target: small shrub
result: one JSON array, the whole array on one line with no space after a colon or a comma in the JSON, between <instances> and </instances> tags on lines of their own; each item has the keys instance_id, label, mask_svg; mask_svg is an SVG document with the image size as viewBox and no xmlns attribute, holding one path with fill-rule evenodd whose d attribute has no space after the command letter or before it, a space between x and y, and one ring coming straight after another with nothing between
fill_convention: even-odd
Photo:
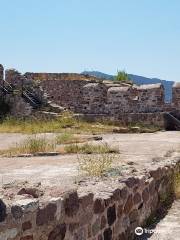
<instances>
[{"instance_id":1,"label":"small shrub","mask_svg":"<svg viewBox=\"0 0 180 240\"><path fill-rule=\"evenodd\" d=\"M47 139L43 138L34 137L30 137L21 145L19 146L23 149L22 150L24 149L24 151L28 151L30 153L44 152L52 150L54 150L55 146L55 144L54 143L50 143Z\"/></svg>"},{"instance_id":2,"label":"small shrub","mask_svg":"<svg viewBox=\"0 0 180 240\"><path fill-rule=\"evenodd\" d=\"M103 153L96 155L83 155L80 157L78 157L79 161L79 170L85 172L88 176L97 177L101 177L111 168L113 160L114 160L114 154L110 154Z\"/></svg>"},{"instance_id":3,"label":"small shrub","mask_svg":"<svg viewBox=\"0 0 180 240\"><path fill-rule=\"evenodd\" d=\"M119 71L118 69L117 74L115 77L115 81L125 82L129 83L133 83L132 82L128 74L124 71Z\"/></svg>"}]
</instances>

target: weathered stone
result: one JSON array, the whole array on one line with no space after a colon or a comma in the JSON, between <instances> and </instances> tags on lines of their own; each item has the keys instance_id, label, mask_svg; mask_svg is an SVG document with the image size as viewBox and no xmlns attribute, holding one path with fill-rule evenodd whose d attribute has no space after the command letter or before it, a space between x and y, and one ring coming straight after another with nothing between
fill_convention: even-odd
<instances>
[{"instance_id":1,"label":"weathered stone","mask_svg":"<svg viewBox=\"0 0 180 240\"><path fill-rule=\"evenodd\" d=\"M88 209L84 210L81 214L81 217L79 221L80 225L82 225L82 226L86 224L87 224L92 221L93 217L93 213L92 209Z\"/></svg>"},{"instance_id":2,"label":"weathered stone","mask_svg":"<svg viewBox=\"0 0 180 240\"><path fill-rule=\"evenodd\" d=\"M107 228L107 230L106 228L103 234L104 238L104 240L112 240L112 232L111 228Z\"/></svg>"},{"instance_id":3,"label":"weathered stone","mask_svg":"<svg viewBox=\"0 0 180 240\"><path fill-rule=\"evenodd\" d=\"M142 198L144 202L147 202L149 199L149 193L148 188L145 188L142 193Z\"/></svg>"},{"instance_id":4,"label":"weathered stone","mask_svg":"<svg viewBox=\"0 0 180 240\"><path fill-rule=\"evenodd\" d=\"M66 232L66 226L65 224L61 224L57 226L52 230L48 237L48 240L63 240L65 238Z\"/></svg>"},{"instance_id":5,"label":"weathered stone","mask_svg":"<svg viewBox=\"0 0 180 240\"><path fill-rule=\"evenodd\" d=\"M126 199L128 192L127 188L125 187L123 187L120 192L120 195L122 199Z\"/></svg>"},{"instance_id":6,"label":"weathered stone","mask_svg":"<svg viewBox=\"0 0 180 240\"><path fill-rule=\"evenodd\" d=\"M33 240L33 235L26 235L28 236L21 237L20 240Z\"/></svg>"},{"instance_id":7,"label":"weathered stone","mask_svg":"<svg viewBox=\"0 0 180 240\"><path fill-rule=\"evenodd\" d=\"M24 231L28 230L32 228L32 223L29 221L22 223L22 230Z\"/></svg>"},{"instance_id":8,"label":"weathered stone","mask_svg":"<svg viewBox=\"0 0 180 240\"><path fill-rule=\"evenodd\" d=\"M93 204L93 197L94 197L93 193L88 193L90 194L85 194L85 195L80 197L79 200L80 205L84 208L82 209L86 209L88 206Z\"/></svg>"},{"instance_id":9,"label":"weathered stone","mask_svg":"<svg viewBox=\"0 0 180 240\"><path fill-rule=\"evenodd\" d=\"M123 182L130 188L134 187L135 185L139 183L139 179L138 178L130 177L129 178L124 180Z\"/></svg>"},{"instance_id":10,"label":"weathered stone","mask_svg":"<svg viewBox=\"0 0 180 240\"><path fill-rule=\"evenodd\" d=\"M80 223L70 223L69 226L69 230L72 234L77 228L78 230L79 224Z\"/></svg>"},{"instance_id":11,"label":"weathered stone","mask_svg":"<svg viewBox=\"0 0 180 240\"><path fill-rule=\"evenodd\" d=\"M126 229L129 227L130 223L128 215L125 215L122 221L122 226Z\"/></svg>"},{"instance_id":12,"label":"weathered stone","mask_svg":"<svg viewBox=\"0 0 180 240\"><path fill-rule=\"evenodd\" d=\"M124 213L127 214L130 212L133 206L133 203L132 194L130 195L129 196L125 204L124 209Z\"/></svg>"},{"instance_id":13,"label":"weathered stone","mask_svg":"<svg viewBox=\"0 0 180 240\"><path fill-rule=\"evenodd\" d=\"M39 205L39 201L35 199L22 199L20 200L19 200L14 203L13 202L13 206L17 206L21 208L21 210L25 213L29 212L33 212L37 210Z\"/></svg>"},{"instance_id":14,"label":"weathered stone","mask_svg":"<svg viewBox=\"0 0 180 240\"><path fill-rule=\"evenodd\" d=\"M16 194L21 195L27 194L30 195L35 198L38 198L43 195L43 191L37 188L32 188L28 187L30 188L24 188L20 189L18 193Z\"/></svg>"},{"instance_id":15,"label":"weathered stone","mask_svg":"<svg viewBox=\"0 0 180 240\"><path fill-rule=\"evenodd\" d=\"M74 236L73 240L85 240L86 238L86 233L85 228L80 228L74 235Z\"/></svg>"},{"instance_id":16,"label":"weathered stone","mask_svg":"<svg viewBox=\"0 0 180 240\"><path fill-rule=\"evenodd\" d=\"M44 207L45 208L39 209L38 210L36 218L36 224L39 226L46 224L50 221L53 221L55 217L55 215L57 208L56 204L52 203L49 203L49 204Z\"/></svg>"},{"instance_id":17,"label":"weathered stone","mask_svg":"<svg viewBox=\"0 0 180 240\"><path fill-rule=\"evenodd\" d=\"M18 230L16 228L12 228L8 229L8 228L4 231L0 231L0 239L3 240L7 240L16 238L17 234L18 234Z\"/></svg>"},{"instance_id":18,"label":"weathered stone","mask_svg":"<svg viewBox=\"0 0 180 240\"><path fill-rule=\"evenodd\" d=\"M69 193L65 196L64 200L65 214L70 217L75 216L79 209L79 201L77 193L77 191L74 191Z\"/></svg>"},{"instance_id":19,"label":"weathered stone","mask_svg":"<svg viewBox=\"0 0 180 240\"><path fill-rule=\"evenodd\" d=\"M124 233L122 233L118 235L118 240L128 240L127 235Z\"/></svg>"},{"instance_id":20,"label":"weathered stone","mask_svg":"<svg viewBox=\"0 0 180 240\"><path fill-rule=\"evenodd\" d=\"M92 236L92 228L90 223L87 228L88 239L89 238L93 237Z\"/></svg>"},{"instance_id":21,"label":"weathered stone","mask_svg":"<svg viewBox=\"0 0 180 240\"><path fill-rule=\"evenodd\" d=\"M139 210L135 209L131 212L130 211L129 217L130 223L135 222L133 221L137 221L138 215L138 211Z\"/></svg>"},{"instance_id":22,"label":"weathered stone","mask_svg":"<svg viewBox=\"0 0 180 240\"><path fill-rule=\"evenodd\" d=\"M110 226L115 222L116 218L116 210L115 203L113 206L108 208L107 213L107 219L108 223Z\"/></svg>"},{"instance_id":23,"label":"weathered stone","mask_svg":"<svg viewBox=\"0 0 180 240\"><path fill-rule=\"evenodd\" d=\"M6 216L6 206L4 202L0 199L0 222L3 222L5 220Z\"/></svg>"},{"instance_id":24,"label":"weathered stone","mask_svg":"<svg viewBox=\"0 0 180 240\"><path fill-rule=\"evenodd\" d=\"M101 199L96 199L94 203L93 209L95 214L98 214L103 212L105 208L104 205L104 201Z\"/></svg>"},{"instance_id":25,"label":"weathered stone","mask_svg":"<svg viewBox=\"0 0 180 240\"><path fill-rule=\"evenodd\" d=\"M100 230L100 220L98 217L96 220L92 225L92 233L94 237Z\"/></svg>"},{"instance_id":26,"label":"weathered stone","mask_svg":"<svg viewBox=\"0 0 180 240\"><path fill-rule=\"evenodd\" d=\"M101 229L105 228L107 221L104 215L101 217Z\"/></svg>"},{"instance_id":27,"label":"weathered stone","mask_svg":"<svg viewBox=\"0 0 180 240\"><path fill-rule=\"evenodd\" d=\"M117 210L117 214L118 218L121 218L122 217L123 209L123 205L121 203L119 206L118 204Z\"/></svg>"},{"instance_id":28,"label":"weathered stone","mask_svg":"<svg viewBox=\"0 0 180 240\"><path fill-rule=\"evenodd\" d=\"M155 188L155 183L154 179L152 179L149 184L149 191L150 195L154 194Z\"/></svg>"},{"instance_id":29,"label":"weathered stone","mask_svg":"<svg viewBox=\"0 0 180 240\"><path fill-rule=\"evenodd\" d=\"M113 193L113 200L118 201L119 201L121 197L121 193L120 189L116 189Z\"/></svg>"},{"instance_id":30,"label":"weathered stone","mask_svg":"<svg viewBox=\"0 0 180 240\"><path fill-rule=\"evenodd\" d=\"M17 219L21 218L23 216L23 212L21 207L17 205L11 207L11 212L14 218Z\"/></svg>"},{"instance_id":31,"label":"weathered stone","mask_svg":"<svg viewBox=\"0 0 180 240\"><path fill-rule=\"evenodd\" d=\"M103 239L102 235L98 235L98 239L96 240L103 240Z\"/></svg>"},{"instance_id":32,"label":"weathered stone","mask_svg":"<svg viewBox=\"0 0 180 240\"><path fill-rule=\"evenodd\" d=\"M133 198L134 205L135 204L139 204L141 201L141 197L140 193L136 193Z\"/></svg>"},{"instance_id":33,"label":"weathered stone","mask_svg":"<svg viewBox=\"0 0 180 240\"><path fill-rule=\"evenodd\" d=\"M143 202L138 205L138 210L139 210L144 206Z\"/></svg>"},{"instance_id":34,"label":"weathered stone","mask_svg":"<svg viewBox=\"0 0 180 240\"><path fill-rule=\"evenodd\" d=\"M152 177L156 180L162 177L161 172L161 168L157 168L159 169L151 170L149 173L151 176Z\"/></svg>"}]
</instances>

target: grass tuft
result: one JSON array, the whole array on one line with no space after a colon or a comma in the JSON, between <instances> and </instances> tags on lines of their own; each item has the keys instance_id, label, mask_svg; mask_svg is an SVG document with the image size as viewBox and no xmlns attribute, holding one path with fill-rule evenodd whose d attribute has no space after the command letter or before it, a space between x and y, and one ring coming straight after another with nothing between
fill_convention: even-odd
<instances>
[{"instance_id":1,"label":"grass tuft","mask_svg":"<svg viewBox=\"0 0 180 240\"><path fill-rule=\"evenodd\" d=\"M67 153L72 153L89 154L95 154L112 153L119 153L119 150L115 148L110 147L107 143L99 145L98 145L87 143L79 145L77 144L71 144L64 147L64 151Z\"/></svg>"},{"instance_id":2,"label":"grass tuft","mask_svg":"<svg viewBox=\"0 0 180 240\"><path fill-rule=\"evenodd\" d=\"M76 136L70 133L63 133L61 134L56 136L56 143L60 145L61 144L67 144L78 143L83 142L83 140L80 136Z\"/></svg>"},{"instance_id":3,"label":"grass tuft","mask_svg":"<svg viewBox=\"0 0 180 240\"><path fill-rule=\"evenodd\" d=\"M43 152L54 151L56 146L55 143L50 142L50 141L45 138L33 136L34 137L30 137L27 139L22 143L16 144L16 146L14 147L12 147L6 150L0 150L0 155L9 156L11 156L23 154L34 154L39 152Z\"/></svg>"},{"instance_id":4,"label":"grass tuft","mask_svg":"<svg viewBox=\"0 0 180 240\"><path fill-rule=\"evenodd\" d=\"M104 176L107 171L112 168L111 167L114 159L114 154L108 154L102 153L95 156L96 155L80 155L82 156L78 157L79 161L79 170L86 173L86 175L90 176L91 177L100 177Z\"/></svg>"}]
</instances>

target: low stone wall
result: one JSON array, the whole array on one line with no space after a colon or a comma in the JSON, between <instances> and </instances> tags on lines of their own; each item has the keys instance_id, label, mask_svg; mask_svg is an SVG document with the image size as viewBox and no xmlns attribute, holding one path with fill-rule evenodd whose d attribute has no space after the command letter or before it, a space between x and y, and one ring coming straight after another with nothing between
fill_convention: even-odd
<instances>
[{"instance_id":1,"label":"low stone wall","mask_svg":"<svg viewBox=\"0 0 180 240\"><path fill-rule=\"evenodd\" d=\"M124 126L136 124L141 124L145 125L150 126L150 125L159 127L163 129L165 126L164 112L156 112L154 113L120 113L116 115L112 116L110 116L107 114L79 114L77 117L81 118L87 121L100 121L107 122L111 121L120 125L124 125Z\"/></svg>"},{"instance_id":2,"label":"low stone wall","mask_svg":"<svg viewBox=\"0 0 180 240\"><path fill-rule=\"evenodd\" d=\"M120 114L114 117L114 120L118 119L119 122L125 125L132 124L138 124L149 125L156 126L162 128L164 128L165 125L164 114L163 112L156 112L154 113L134 113Z\"/></svg>"},{"instance_id":3,"label":"low stone wall","mask_svg":"<svg viewBox=\"0 0 180 240\"><path fill-rule=\"evenodd\" d=\"M6 194L6 198L0 199L0 240L54 240L58 239L63 240L100 240L133 239L134 235L134 231L137 226L143 226L148 218L160 207L162 200L164 201L172 192L173 187L173 178L179 171L179 157L174 162L150 169L143 174L139 174L135 176L118 179L111 179L93 184L82 186L75 190L62 194L60 189L56 189L54 193L50 193L43 199L37 197L33 189L20 191L22 195L12 201L12 194Z\"/></svg>"}]
</instances>

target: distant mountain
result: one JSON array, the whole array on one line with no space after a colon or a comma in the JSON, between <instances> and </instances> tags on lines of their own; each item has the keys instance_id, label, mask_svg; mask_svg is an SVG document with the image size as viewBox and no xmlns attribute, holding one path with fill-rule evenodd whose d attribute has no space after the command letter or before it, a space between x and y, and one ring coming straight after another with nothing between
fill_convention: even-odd
<instances>
[{"instance_id":1,"label":"distant mountain","mask_svg":"<svg viewBox=\"0 0 180 240\"><path fill-rule=\"evenodd\" d=\"M132 74L129 74L130 79L136 84L138 85L149 84L162 83L165 89L165 100L166 102L170 102L172 98L172 86L174 82L172 81L163 80L156 78L149 78ZM107 74L97 71L85 71L81 73L84 74L86 74L97 77L109 80L113 80L115 76Z\"/></svg>"}]
</instances>

